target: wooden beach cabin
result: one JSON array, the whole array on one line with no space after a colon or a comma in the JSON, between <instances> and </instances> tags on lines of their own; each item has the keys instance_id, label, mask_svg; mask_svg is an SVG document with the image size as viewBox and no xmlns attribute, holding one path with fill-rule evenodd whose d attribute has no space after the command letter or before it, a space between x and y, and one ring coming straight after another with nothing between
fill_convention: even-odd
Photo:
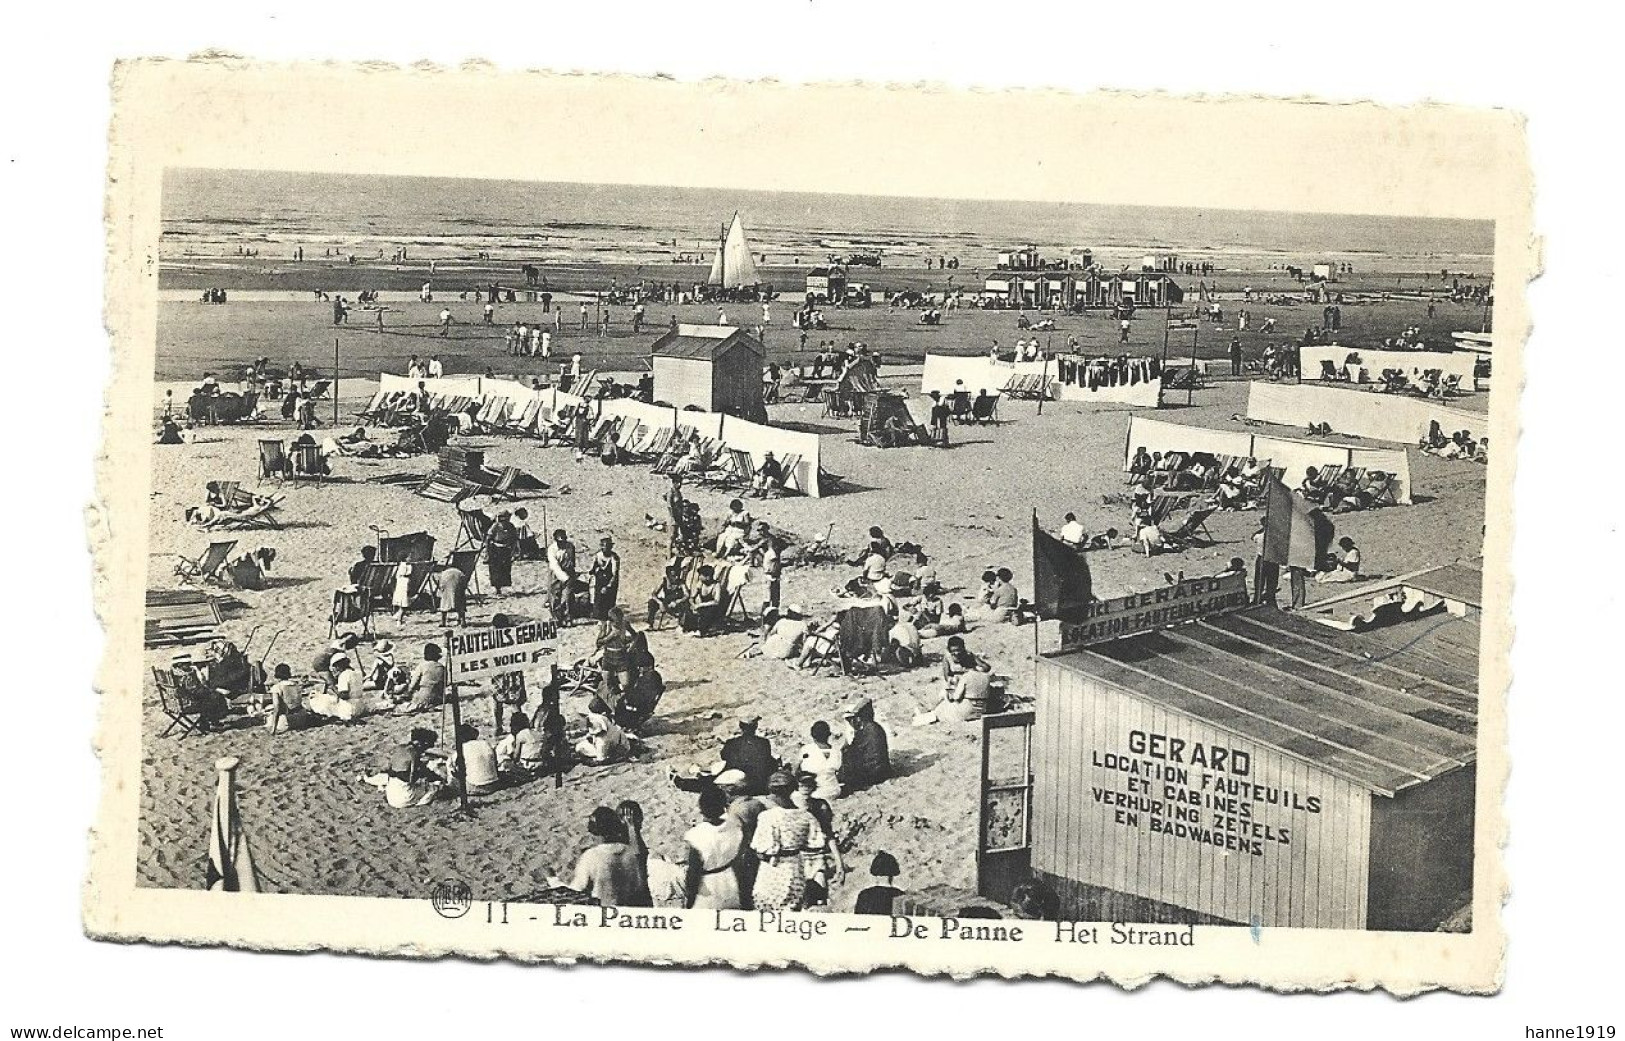
<instances>
[{"instance_id":1,"label":"wooden beach cabin","mask_svg":"<svg viewBox=\"0 0 1625 1041\"><path fill-rule=\"evenodd\" d=\"M680 324L657 339L650 348L655 399L680 409L693 407L704 411L725 413L756 422L767 421L761 393L766 350L761 342L744 330L729 326Z\"/></svg>"},{"instance_id":2,"label":"wooden beach cabin","mask_svg":"<svg viewBox=\"0 0 1625 1041\"><path fill-rule=\"evenodd\" d=\"M1056 888L1064 919L1430 932L1470 903L1473 875L1479 629L1476 569L1454 565L1339 598L1354 607L1317 619L1258 605L1120 639L1041 656L1036 665L1036 707L984 719L982 815L978 852L979 891L999 902L1030 872ZM1343 629L1332 619L1363 619Z\"/></svg>"}]
</instances>

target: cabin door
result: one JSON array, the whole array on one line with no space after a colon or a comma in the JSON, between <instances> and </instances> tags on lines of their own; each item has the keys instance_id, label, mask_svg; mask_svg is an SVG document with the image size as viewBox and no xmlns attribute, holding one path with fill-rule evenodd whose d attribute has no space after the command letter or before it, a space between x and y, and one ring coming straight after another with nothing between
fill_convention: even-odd
<instances>
[{"instance_id":1,"label":"cabin door","mask_svg":"<svg viewBox=\"0 0 1625 1041\"><path fill-rule=\"evenodd\" d=\"M982 721L981 788L977 858L978 894L992 900L1007 903L1013 886L1030 878L1032 833L1033 780L1031 742L1034 712L1027 711L985 716Z\"/></svg>"}]
</instances>

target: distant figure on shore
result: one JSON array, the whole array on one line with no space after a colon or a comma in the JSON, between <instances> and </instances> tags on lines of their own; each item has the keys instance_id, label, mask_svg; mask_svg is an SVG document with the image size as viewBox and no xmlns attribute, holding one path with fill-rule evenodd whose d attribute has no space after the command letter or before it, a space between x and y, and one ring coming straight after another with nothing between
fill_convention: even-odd
<instances>
[{"instance_id":1,"label":"distant figure on shore","mask_svg":"<svg viewBox=\"0 0 1625 1041\"><path fill-rule=\"evenodd\" d=\"M449 336L449 329L452 322L452 315L449 309L443 308L440 314L440 336L445 337Z\"/></svg>"}]
</instances>

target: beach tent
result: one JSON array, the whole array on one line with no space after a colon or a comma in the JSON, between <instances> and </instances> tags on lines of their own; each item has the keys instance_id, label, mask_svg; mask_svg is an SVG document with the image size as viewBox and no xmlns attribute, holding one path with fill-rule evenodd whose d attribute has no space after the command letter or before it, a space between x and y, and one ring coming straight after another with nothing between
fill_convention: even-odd
<instances>
[{"instance_id":1,"label":"beach tent","mask_svg":"<svg viewBox=\"0 0 1625 1041\"><path fill-rule=\"evenodd\" d=\"M747 240L740 214L736 211L730 224L722 234L718 251L714 257L706 284L729 289L754 287L762 283Z\"/></svg>"},{"instance_id":2,"label":"beach tent","mask_svg":"<svg viewBox=\"0 0 1625 1041\"><path fill-rule=\"evenodd\" d=\"M861 394L858 405L859 427L858 433L860 442L866 445L892 447L881 443L877 436L889 421L895 418L901 425L909 441L914 441L916 429L919 425L909 409L906 401L902 395L883 391L872 391Z\"/></svg>"}]
</instances>

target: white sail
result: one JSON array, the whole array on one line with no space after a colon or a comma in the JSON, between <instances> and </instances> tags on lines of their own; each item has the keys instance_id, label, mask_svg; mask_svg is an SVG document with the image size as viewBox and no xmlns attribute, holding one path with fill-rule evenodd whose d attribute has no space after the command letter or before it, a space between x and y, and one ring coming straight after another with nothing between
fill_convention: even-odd
<instances>
[{"instance_id":1,"label":"white sail","mask_svg":"<svg viewBox=\"0 0 1625 1041\"><path fill-rule=\"evenodd\" d=\"M752 287L760 284L761 280L747 240L740 215L736 212L717 253L713 260L707 283L728 288Z\"/></svg>"}]
</instances>

